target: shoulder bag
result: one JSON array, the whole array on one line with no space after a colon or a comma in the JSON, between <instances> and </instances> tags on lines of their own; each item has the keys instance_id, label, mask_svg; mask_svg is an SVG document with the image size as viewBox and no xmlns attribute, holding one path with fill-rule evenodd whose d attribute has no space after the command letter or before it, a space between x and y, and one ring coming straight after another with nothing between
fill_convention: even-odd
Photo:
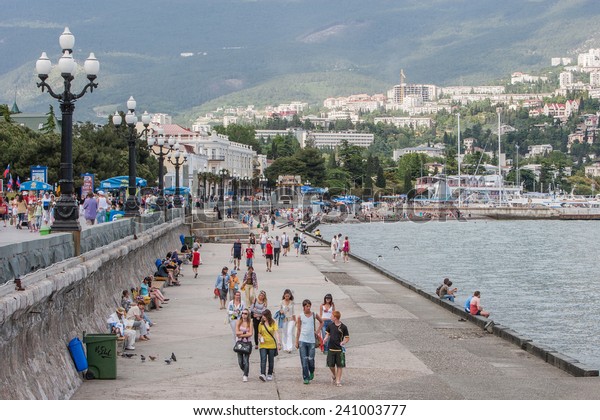
<instances>
[{"instance_id":1,"label":"shoulder bag","mask_svg":"<svg viewBox=\"0 0 600 420\"><path fill-rule=\"evenodd\" d=\"M267 332L273 339L275 343L275 349L274 356L278 356L278 345L276 340L272 333L269 330L268 326L264 324L264 328Z\"/></svg>"},{"instance_id":2,"label":"shoulder bag","mask_svg":"<svg viewBox=\"0 0 600 420\"><path fill-rule=\"evenodd\" d=\"M252 343L248 341L241 341L241 340L236 342L233 348L233 351L237 353L246 354L250 354L252 351Z\"/></svg>"}]
</instances>

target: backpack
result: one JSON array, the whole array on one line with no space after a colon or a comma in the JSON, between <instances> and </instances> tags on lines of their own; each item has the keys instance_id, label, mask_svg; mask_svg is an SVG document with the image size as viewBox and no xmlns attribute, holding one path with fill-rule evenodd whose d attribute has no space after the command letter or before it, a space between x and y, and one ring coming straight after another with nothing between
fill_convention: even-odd
<instances>
[{"instance_id":1,"label":"backpack","mask_svg":"<svg viewBox=\"0 0 600 420\"><path fill-rule=\"evenodd\" d=\"M439 286L438 286L436 290L436 295L439 296L440 296L440 291L443 285L443 284Z\"/></svg>"}]
</instances>

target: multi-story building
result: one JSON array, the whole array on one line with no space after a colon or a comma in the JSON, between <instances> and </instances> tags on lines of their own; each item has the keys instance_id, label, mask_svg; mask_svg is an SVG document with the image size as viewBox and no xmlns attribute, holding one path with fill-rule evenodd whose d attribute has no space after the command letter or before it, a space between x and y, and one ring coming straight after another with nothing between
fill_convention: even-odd
<instances>
[{"instance_id":1,"label":"multi-story building","mask_svg":"<svg viewBox=\"0 0 600 420\"><path fill-rule=\"evenodd\" d=\"M536 145L528 146L528 153L526 157L530 157L541 156L545 155L553 151L553 149L552 145L548 144L544 144L540 145Z\"/></svg>"},{"instance_id":2,"label":"multi-story building","mask_svg":"<svg viewBox=\"0 0 600 420\"><path fill-rule=\"evenodd\" d=\"M378 117L373 119L375 124L380 122L386 124L392 124L399 128L403 127L424 128L431 128L433 125L433 121L431 118L421 117Z\"/></svg>"},{"instance_id":3,"label":"multi-story building","mask_svg":"<svg viewBox=\"0 0 600 420\"><path fill-rule=\"evenodd\" d=\"M368 147L374 142L374 134L366 133L360 133L353 131L348 131L346 132L311 132L306 136L306 141L312 141L315 148L334 148L341 145L345 139L349 145L363 147ZM300 144L304 148L306 143Z\"/></svg>"},{"instance_id":4,"label":"multi-story building","mask_svg":"<svg viewBox=\"0 0 600 420\"><path fill-rule=\"evenodd\" d=\"M548 77L542 76L533 76L526 73L518 72L514 72L511 76L511 84L522 83L536 83L539 81L546 82L548 81Z\"/></svg>"},{"instance_id":5,"label":"multi-story building","mask_svg":"<svg viewBox=\"0 0 600 420\"><path fill-rule=\"evenodd\" d=\"M600 177L600 162L594 162L593 164L585 167L585 175L588 177Z\"/></svg>"},{"instance_id":6,"label":"multi-story building","mask_svg":"<svg viewBox=\"0 0 600 420\"><path fill-rule=\"evenodd\" d=\"M590 49L587 53L583 53L578 55L578 65L582 70L587 72L594 71L600 68L600 49Z\"/></svg>"},{"instance_id":7,"label":"multi-story building","mask_svg":"<svg viewBox=\"0 0 600 420\"><path fill-rule=\"evenodd\" d=\"M413 96L420 97L425 102L435 101L438 97L438 90L437 86L428 84L415 84L401 83L400 85L396 85L387 92L387 99L393 104L402 104L407 96Z\"/></svg>"},{"instance_id":8,"label":"multi-story building","mask_svg":"<svg viewBox=\"0 0 600 420\"><path fill-rule=\"evenodd\" d=\"M595 87L600 87L600 71L594 71L590 73L590 86Z\"/></svg>"},{"instance_id":9,"label":"multi-story building","mask_svg":"<svg viewBox=\"0 0 600 420\"><path fill-rule=\"evenodd\" d=\"M561 72L559 75L559 84L561 88L568 87L572 85L573 83L573 73L571 72Z\"/></svg>"},{"instance_id":10,"label":"multi-story building","mask_svg":"<svg viewBox=\"0 0 600 420\"><path fill-rule=\"evenodd\" d=\"M445 148L443 144L438 144L433 147L429 147L425 145L421 145L416 147L412 147L400 149L395 149L393 152L393 160L397 161L403 156L408 154L421 153L426 155L430 157L443 157Z\"/></svg>"},{"instance_id":11,"label":"multi-story building","mask_svg":"<svg viewBox=\"0 0 600 420\"><path fill-rule=\"evenodd\" d=\"M489 95L504 94L506 89L505 90L505 86L451 86L440 88L440 95L457 95L480 94L485 94Z\"/></svg>"}]
</instances>

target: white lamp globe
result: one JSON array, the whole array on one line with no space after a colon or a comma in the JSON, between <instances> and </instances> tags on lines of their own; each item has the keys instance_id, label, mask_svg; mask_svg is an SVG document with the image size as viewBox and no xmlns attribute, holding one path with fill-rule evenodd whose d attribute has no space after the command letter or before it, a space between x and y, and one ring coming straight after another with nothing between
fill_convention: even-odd
<instances>
[{"instance_id":1,"label":"white lamp globe","mask_svg":"<svg viewBox=\"0 0 600 420\"><path fill-rule=\"evenodd\" d=\"M59 38L59 42L61 49L65 50L69 50L72 51L74 46L75 41L75 37L74 36L70 31L68 27L65 27L64 31Z\"/></svg>"},{"instance_id":2,"label":"white lamp globe","mask_svg":"<svg viewBox=\"0 0 600 420\"><path fill-rule=\"evenodd\" d=\"M127 108L130 110L135 110L136 106L136 102L132 95L130 97L127 102Z\"/></svg>"},{"instance_id":3,"label":"white lamp globe","mask_svg":"<svg viewBox=\"0 0 600 420\"><path fill-rule=\"evenodd\" d=\"M51 62L46 53L47 52L43 52L39 59L37 60L36 65L36 71L38 75L47 75L50 73L51 69Z\"/></svg>"},{"instance_id":4,"label":"white lamp globe","mask_svg":"<svg viewBox=\"0 0 600 420\"><path fill-rule=\"evenodd\" d=\"M71 75L74 73L76 65L71 54L67 50L60 59L58 65L62 75L63 74Z\"/></svg>"},{"instance_id":5,"label":"white lamp globe","mask_svg":"<svg viewBox=\"0 0 600 420\"><path fill-rule=\"evenodd\" d=\"M99 71L99 62L95 56L94 53L90 53L89 57L88 57L84 63L84 68L87 75L92 76L97 76L97 75Z\"/></svg>"},{"instance_id":6,"label":"white lamp globe","mask_svg":"<svg viewBox=\"0 0 600 420\"><path fill-rule=\"evenodd\" d=\"M114 112L116 113L112 116L112 121L115 126L117 126L121 124L122 120L122 118L118 112Z\"/></svg>"}]
</instances>

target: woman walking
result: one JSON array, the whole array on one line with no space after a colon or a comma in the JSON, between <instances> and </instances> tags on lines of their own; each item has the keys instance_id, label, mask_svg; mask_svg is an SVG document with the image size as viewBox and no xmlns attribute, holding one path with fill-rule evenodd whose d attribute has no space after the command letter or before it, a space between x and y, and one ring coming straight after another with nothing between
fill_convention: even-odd
<instances>
[{"instance_id":1,"label":"woman walking","mask_svg":"<svg viewBox=\"0 0 600 420\"><path fill-rule=\"evenodd\" d=\"M232 331L235 345L237 334L237 323L241 318L241 314L246 308L244 304L241 299L241 294L239 291L235 291L233 295L233 299L228 303L228 318Z\"/></svg>"},{"instance_id":2,"label":"woman walking","mask_svg":"<svg viewBox=\"0 0 600 420\"><path fill-rule=\"evenodd\" d=\"M253 334L253 328L251 324L250 317L248 309L243 309L241 312L240 318L236 321L235 334L238 341L251 342L251 338ZM249 366L250 354L237 353L238 359L238 363L243 372L242 382L247 382L249 373Z\"/></svg>"},{"instance_id":3,"label":"woman walking","mask_svg":"<svg viewBox=\"0 0 600 420\"><path fill-rule=\"evenodd\" d=\"M214 286L219 292L220 310L224 310L227 299L227 295L229 287L229 280L228 267L223 267L221 274L217 278Z\"/></svg>"},{"instance_id":4,"label":"woman walking","mask_svg":"<svg viewBox=\"0 0 600 420\"><path fill-rule=\"evenodd\" d=\"M294 298L290 289L286 289L283 294L283 295L279 310L283 317L282 334L282 348L284 352L291 353L294 346L293 342L295 322L294 305Z\"/></svg>"},{"instance_id":5,"label":"woman walking","mask_svg":"<svg viewBox=\"0 0 600 420\"><path fill-rule=\"evenodd\" d=\"M271 239L270 238L267 241L265 245L266 269L267 273L272 271L273 257L273 248Z\"/></svg>"},{"instance_id":6,"label":"woman walking","mask_svg":"<svg viewBox=\"0 0 600 420\"><path fill-rule=\"evenodd\" d=\"M245 294L245 301L246 307L250 307L255 299L255 292L258 288L258 282L256 274L253 267L250 266L244 278L241 289Z\"/></svg>"},{"instance_id":7,"label":"woman walking","mask_svg":"<svg viewBox=\"0 0 600 420\"><path fill-rule=\"evenodd\" d=\"M327 328L332 322L332 314L335 309L335 305L332 299L332 294L326 294L323 302L320 306L320 316L323 321L323 325L321 333L321 337L325 337ZM324 343L324 347L323 351L326 355L328 351L328 343Z\"/></svg>"},{"instance_id":8,"label":"woman walking","mask_svg":"<svg viewBox=\"0 0 600 420\"><path fill-rule=\"evenodd\" d=\"M259 325L262 319L262 316L265 310L267 310L267 298L265 290L261 290L258 295L254 300L250 307L250 310L253 316L254 336L255 345L255 349L258 349L259 339L258 335L258 331Z\"/></svg>"},{"instance_id":9,"label":"woman walking","mask_svg":"<svg viewBox=\"0 0 600 420\"><path fill-rule=\"evenodd\" d=\"M259 379L263 381L273 381L274 361L276 350L280 349L281 345L279 335L277 322L272 317L270 310L265 309L261 317L258 331L260 344L260 354L261 366L260 368L261 372ZM267 371L267 360L269 365Z\"/></svg>"},{"instance_id":10,"label":"woman walking","mask_svg":"<svg viewBox=\"0 0 600 420\"><path fill-rule=\"evenodd\" d=\"M21 193L17 197L17 221L16 228L18 229L22 229L22 223L28 219L26 219L27 207L27 203L24 199Z\"/></svg>"},{"instance_id":11,"label":"woman walking","mask_svg":"<svg viewBox=\"0 0 600 420\"><path fill-rule=\"evenodd\" d=\"M342 246L343 259L344 263L350 262L349 261L350 245L349 241L348 236L345 236L345 239Z\"/></svg>"}]
</instances>

